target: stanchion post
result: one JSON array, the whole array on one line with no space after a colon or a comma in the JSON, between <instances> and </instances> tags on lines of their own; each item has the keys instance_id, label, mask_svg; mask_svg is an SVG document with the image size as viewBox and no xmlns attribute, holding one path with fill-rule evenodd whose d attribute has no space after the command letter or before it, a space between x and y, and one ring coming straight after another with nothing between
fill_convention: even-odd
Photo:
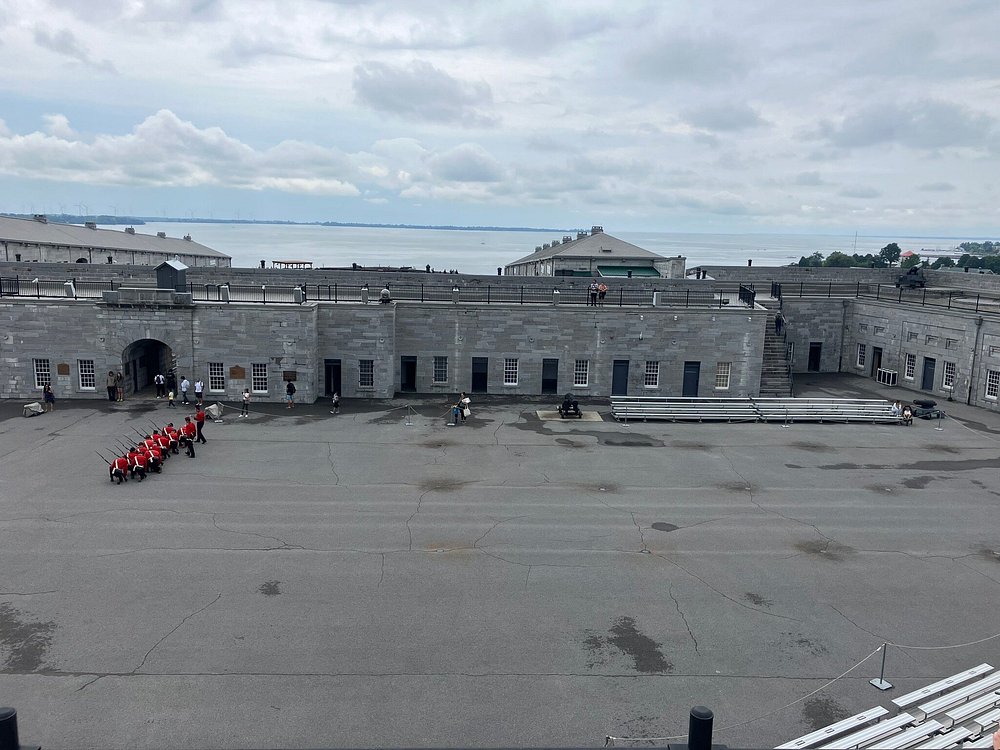
<instances>
[{"instance_id":1,"label":"stanchion post","mask_svg":"<svg viewBox=\"0 0 1000 750\"><path fill-rule=\"evenodd\" d=\"M39 746L23 746L19 744L19 740L17 722L17 714L15 708L5 707L0 707L0 750L40 750Z\"/></svg>"},{"instance_id":2,"label":"stanchion post","mask_svg":"<svg viewBox=\"0 0 1000 750\"><path fill-rule=\"evenodd\" d=\"M690 710L688 741L688 750L711 750L714 715L709 708L702 706L695 706Z\"/></svg>"},{"instance_id":3,"label":"stanchion post","mask_svg":"<svg viewBox=\"0 0 1000 750\"><path fill-rule=\"evenodd\" d=\"M882 691L888 690L894 686L884 679L887 647L888 643L883 643L882 648L882 654L880 676L879 678L870 680L870 684Z\"/></svg>"}]
</instances>

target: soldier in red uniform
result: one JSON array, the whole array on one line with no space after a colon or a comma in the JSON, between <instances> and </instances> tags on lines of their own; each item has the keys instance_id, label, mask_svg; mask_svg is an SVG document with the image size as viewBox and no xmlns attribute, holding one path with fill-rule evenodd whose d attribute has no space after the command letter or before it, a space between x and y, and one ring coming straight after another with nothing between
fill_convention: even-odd
<instances>
[{"instance_id":1,"label":"soldier in red uniform","mask_svg":"<svg viewBox=\"0 0 1000 750\"><path fill-rule=\"evenodd\" d=\"M123 481L127 481L127 475L129 467L129 461L127 457L123 456L118 456L109 465L109 472L111 481L117 480L117 484L121 485Z\"/></svg>"},{"instance_id":2,"label":"soldier in red uniform","mask_svg":"<svg viewBox=\"0 0 1000 750\"><path fill-rule=\"evenodd\" d=\"M157 473L161 473L162 469L162 455L159 451L159 447L144 447L140 450L146 455L148 469Z\"/></svg>"},{"instance_id":3,"label":"soldier in red uniform","mask_svg":"<svg viewBox=\"0 0 1000 750\"><path fill-rule=\"evenodd\" d=\"M170 444L170 449L174 455L179 453L178 447L179 445L179 431L174 427L172 422L166 425L164 429L164 434L169 438Z\"/></svg>"},{"instance_id":4,"label":"soldier in red uniform","mask_svg":"<svg viewBox=\"0 0 1000 750\"><path fill-rule=\"evenodd\" d=\"M154 440L156 440L157 444L160 449L164 459L166 459L169 455L169 451L171 442L169 437L165 434L154 431L153 436Z\"/></svg>"},{"instance_id":5,"label":"soldier in red uniform","mask_svg":"<svg viewBox=\"0 0 1000 750\"><path fill-rule=\"evenodd\" d=\"M128 458L132 475L132 478L139 477L139 481L144 480L146 476L148 463L146 454L138 449L138 447L133 447L128 454Z\"/></svg>"},{"instance_id":6,"label":"soldier in red uniform","mask_svg":"<svg viewBox=\"0 0 1000 750\"><path fill-rule=\"evenodd\" d=\"M203 435L203 429L206 418L206 412L202 409L200 407L195 416L196 427L197 441L203 444L207 442Z\"/></svg>"},{"instance_id":7,"label":"soldier in red uniform","mask_svg":"<svg viewBox=\"0 0 1000 750\"><path fill-rule=\"evenodd\" d=\"M183 438L182 444L186 446L186 453L188 457L195 457L194 443L197 435L197 430L196 426L191 420L191 418L186 416L185 423L181 429L181 434Z\"/></svg>"}]
</instances>

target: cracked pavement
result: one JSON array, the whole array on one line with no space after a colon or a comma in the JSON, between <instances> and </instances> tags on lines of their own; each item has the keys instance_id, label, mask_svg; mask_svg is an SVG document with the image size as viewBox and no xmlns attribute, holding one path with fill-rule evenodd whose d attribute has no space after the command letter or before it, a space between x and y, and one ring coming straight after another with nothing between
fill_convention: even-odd
<instances>
[{"instance_id":1,"label":"cracked pavement","mask_svg":"<svg viewBox=\"0 0 1000 750\"><path fill-rule=\"evenodd\" d=\"M62 400L58 411L28 420L15 416L17 404L0 404L0 694L19 711L22 740L53 748L408 746L592 746L655 724L657 734L685 732L688 707L702 703L715 709L716 741L741 746L770 747L812 729L801 704L756 721L845 671L883 642L931 647L977 640L998 632L991 604L1000 591L999 415L953 406L943 424L917 421L914 426L701 424L539 422L532 404L479 402L468 425L447 429L430 403L405 422L406 410L370 405L365 413L331 416L321 404L296 406L295 415L210 423L196 459L172 456L161 475L114 487L92 449L126 436L147 418ZM995 642L926 652L890 647L886 676L902 692L995 657ZM818 695L852 714L887 699L868 685L879 665L874 659ZM659 655L637 670L635 653Z\"/></svg>"}]
</instances>

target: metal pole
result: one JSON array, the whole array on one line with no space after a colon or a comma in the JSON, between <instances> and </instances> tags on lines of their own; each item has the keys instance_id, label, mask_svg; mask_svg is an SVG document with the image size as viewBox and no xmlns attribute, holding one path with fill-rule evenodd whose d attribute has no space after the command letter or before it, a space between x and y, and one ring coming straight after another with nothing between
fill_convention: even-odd
<instances>
[{"instance_id":1,"label":"metal pole","mask_svg":"<svg viewBox=\"0 0 1000 750\"><path fill-rule=\"evenodd\" d=\"M893 687L892 684L884 680L886 654L888 643L884 642L882 648L882 653L880 677L879 678L870 680L870 684L882 691L887 690Z\"/></svg>"},{"instance_id":2,"label":"metal pole","mask_svg":"<svg viewBox=\"0 0 1000 750\"><path fill-rule=\"evenodd\" d=\"M690 710L688 741L688 750L711 750L712 744L712 733L714 717L713 713L709 708L702 706L695 706Z\"/></svg>"}]
</instances>

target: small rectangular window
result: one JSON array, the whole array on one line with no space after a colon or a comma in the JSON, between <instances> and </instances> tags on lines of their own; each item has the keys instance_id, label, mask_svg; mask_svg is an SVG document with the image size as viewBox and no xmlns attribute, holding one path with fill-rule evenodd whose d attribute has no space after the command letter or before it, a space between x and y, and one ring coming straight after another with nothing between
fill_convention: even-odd
<instances>
[{"instance_id":1,"label":"small rectangular window","mask_svg":"<svg viewBox=\"0 0 1000 750\"><path fill-rule=\"evenodd\" d=\"M224 370L224 363L218 362L209 362L208 367L209 373L208 388L210 392L225 392L226 388L226 382Z\"/></svg>"},{"instance_id":2,"label":"small rectangular window","mask_svg":"<svg viewBox=\"0 0 1000 750\"><path fill-rule=\"evenodd\" d=\"M867 347L865 344L859 343L857 346L857 353L856 366L859 368L864 368L866 363Z\"/></svg>"},{"instance_id":3,"label":"small rectangular window","mask_svg":"<svg viewBox=\"0 0 1000 750\"><path fill-rule=\"evenodd\" d=\"M916 359L916 355L911 353L905 354L904 371L904 378L908 380L913 380L915 376Z\"/></svg>"},{"instance_id":4,"label":"small rectangular window","mask_svg":"<svg viewBox=\"0 0 1000 750\"><path fill-rule=\"evenodd\" d=\"M861 323L860 325L859 323L859 331L862 332L867 332L868 330L868 324Z\"/></svg>"},{"instance_id":5,"label":"small rectangular window","mask_svg":"<svg viewBox=\"0 0 1000 750\"><path fill-rule=\"evenodd\" d=\"M957 339L950 338L946 338L945 345L945 349L957 349L959 343Z\"/></svg>"},{"instance_id":6,"label":"small rectangular window","mask_svg":"<svg viewBox=\"0 0 1000 750\"><path fill-rule=\"evenodd\" d=\"M914 342L918 340L918 333L916 332L911 332L913 331L907 333L907 342Z\"/></svg>"},{"instance_id":7,"label":"small rectangular window","mask_svg":"<svg viewBox=\"0 0 1000 750\"><path fill-rule=\"evenodd\" d=\"M589 360L583 359L575 360L574 369L574 386L585 387L589 385Z\"/></svg>"},{"instance_id":8,"label":"small rectangular window","mask_svg":"<svg viewBox=\"0 0 1000 750\"><path fill-rule=\"evenodd\" d=\"M927 335L925 338L925 344L929 346L933 345L937 345L938 341L938 336L934 335Z\"/></svg>"},{"instance_id":9,"label":"small rectangular window","mask_svg":"<svg viewBox=\"0 0 1000 750\"><path fill-rule=\"evenodd\" d=\"M1000 357L1000 346L990 346L988 351L989 357Z\"/></svg>"},{"instance_id":10,"label":"small rectangular window","mask_svg":"<svg viewBox=\"0 0 1000 750\"><path fill-rule=\"evenodd\" d=\"M517 385L518 381L518 358L506 358L504 362L503 381L504 385Z\"/></svg>"},{"instance_id":11,"label":"small rectangular window","mask_svg":"<svg viewBox=\"0 0 1000 750\"><path fill-rule=\"evenodd\" d=\"M659 367L659 361L645 361L644 386L651 387L658 387Z\"/></svg>"},{"instance_id":12,"label":"small rectangular window","mask_svg":"<svg viewBox=\"0 0 1000 750\"><path fill-rule=\"evenodd\" d=\"M953 390L957 372L957 368L956 363L945 361L944 366L942 388L948 390Z\"/></svg>"},{"instance_id":13,"label":"small rectangular window","mask_svg":"<svg viewBox=\"0 0 1000 750\"><path fill-rule=\"evenodd\" d=\"M731 368L731 362L718 362L715 377L715 388L718 390L726 390L730 388Z\"/></svg>"},{"instance_id":14,"label":"small rectangular window","mask_svg":"<svg viewBox=\"0 0 1000 750\"><path fill-rule=\"evenodd\" d=\"M79 386L80 390L96 390L96 377L94 360L78 360Z\"/></svg>"},{"instance_id":15,"label":"small rectangular window","mask_svg":"<svg viewBox=\"0 0 1000 750\"><path fill-rule=\"evenodd\" d=\"M251 390L255 393L267 393L268 389L268 375L266 363L252 363L251 368Z\"/></svg>"},{"instance_id":16,"label":"small rectangular window","mask_svg":"<svg viewBox=\"0 0 1000 750\"><path fill-rule=\"evenodd\" d=\"M875 326L873 330L874 335L879 336L884 336L886 329L884 326Z\"/></svg>"},{"instance_id":17,"label":"small rectangular window","mask_svg":"<svg viewBox=\"0 0 1000 750\"><path fill-rule=\"evenodd\" d=\"M448 356L435 356L433 359L433 383L448 383Z\"/></svg>"},{"instance_id":18,"label":"small rectangular window","mask_svg":"<svg viewBox=\"0 0 1000 750\"><path fill-rule=\"evenodd\" d=\"M1000 371L987 370L986 387L986 398L992 400L997 400L1000 392Z\"/></svg>"},{"instance_id":19,"label":"small rectangular window","mask_svg":"<svg viewBox=\"0 0 1000 750\"><path fill-rule=\"evenodd\" d=\"M33 359L33 364L35 385L35 389L42 389L46 385L51 385L51 380L50 359Z\"/></svg>"},{"instance_id":20,"label":"small rectangular window","mask_svg":"<svg viewBox=\"0 0 1000 750\"><path fill-rule=\"evenodd\" d=\"M367 389L374 388L374 360L368 359L359 360L359 387Z\"/></svg>"}]
</instances>

